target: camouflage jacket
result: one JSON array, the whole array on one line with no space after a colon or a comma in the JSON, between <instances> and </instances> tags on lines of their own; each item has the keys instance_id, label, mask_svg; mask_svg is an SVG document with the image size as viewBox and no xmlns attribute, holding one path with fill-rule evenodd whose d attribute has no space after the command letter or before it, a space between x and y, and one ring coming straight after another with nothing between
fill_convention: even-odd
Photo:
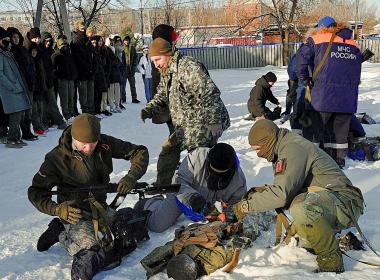
<instances>
[{"instance_id":1,"label":"camouflage jacket","mask_svg":"<svg viewBox=\"0 0 380 280\"><path fill-rule=\"evenodd\" d=\"M207 70L202 64L192 57L182 56L177 50L173 56L169 65L168 74L161 77L160 83L157 89L157 93L152 100L146 105L146 110L154 115L160 106L169 106L170 113L175 129L176 135L182 149L186 149L190 150L199 147L208 147L212 145L214 140L209 129L209 125L216 124L220 124L225 131L230 125L230 120L227 110L220 97L220 91L210 77Z\"/></svg>"},{"instance_id":2,"label":"camouflage jacket","mask_svg":"<svg viewBox=\"0 0 380 280\"><path fill-rule=\"evenodd\" d=\"M131 164L128 174L138 180L145 174L149 160L149 155L146 147L137 145L103 134L102 133L98 143L91 157L91 160L72 148L71 125L63 133L57 146L45 156L45 160L34 177L32 183L28 190L28 197L32 204L40 211L49 215L54 215L57 203L74 200L75 206L83 210L91 211L89 203L86 199L88 198L88 193L75 193L65 192L66 188L87 187L97 185L104 185L110 182L110 175L113 170L112 158L119 159L130 160ZM96 200L101 203L103 207L107 207L106 201L107 195L106 191L94 193ZM57 197L57 202L52 200L52 195L49 193L55 185L60 192Z\"/></svg>"}]
</instances>

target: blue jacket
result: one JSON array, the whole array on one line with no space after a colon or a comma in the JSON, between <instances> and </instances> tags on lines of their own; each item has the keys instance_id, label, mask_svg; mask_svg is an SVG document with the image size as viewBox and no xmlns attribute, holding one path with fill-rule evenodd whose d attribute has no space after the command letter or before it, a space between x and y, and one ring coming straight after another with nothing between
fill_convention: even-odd
<instances>
[{"instance_id":1,"label":"blue jacket","mask_svg":"<svg viewBox=\"0 0 380 280\"><path fill-rule=\"evenodd\" d=\"M298 80L297 76L296 67L297 66L296 61L297 60L296 57L298 55L294 54L291 58L288 65L287 72L290 80L296 81Z\"/></svg>"},{"instance_id":2,"label":"blue jacket","mask_svg":"<svg viewBox=\"0 0 380 280\"><path fill-rule=\"evenodd\" d=\"M3 105L3 109L5 114L9 114L26 110L31 108L31 104L28 95L28 91L25 82L22 77L16 62L11 52L0 49L0 98Z\"/></svg>"},{"instance_id":3,"label":"blue jacket","mask_svg":"<svg viewBox=\"0 0 380 280\"><path fill-rule=\"evenodd\" d=\"M360 82L361 68L361 61L362 63L360 48L352 38L351 40L352 31L347 28L338 29L337 35L332 44L331 50L319 73L315 79L313 87L311 92L312 98L311 104L315 110L328 112L355 113L357 109L358 87ZM328 46L332 34L331 30L322 29L316 34L308 38L306 45L301 51L301 58L298 62L297 66L299 74L299 78L301 81L309 79L308 66L313 65L317 66L320 62Z\"/></svg>"}]
</instances>

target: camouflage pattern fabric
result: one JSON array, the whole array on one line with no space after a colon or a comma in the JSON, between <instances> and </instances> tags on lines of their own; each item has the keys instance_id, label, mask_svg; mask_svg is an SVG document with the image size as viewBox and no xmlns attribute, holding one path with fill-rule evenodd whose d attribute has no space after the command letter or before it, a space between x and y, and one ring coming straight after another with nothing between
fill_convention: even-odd
<instances>
[{"instance_id":1,"label":"camouflage pattern fabric","mask_svg":"<svg viewBox=\"0 0 380 280\"><path fill-rule=\"evenodd\" d=\"M209 130L209 126L215 124L220 124L224 132L230 125L230 121L228 113L220 97L220 91L210 77L207 70L202 64L192 57L182 56L177 50L172 58L166 75L162 75L160 83L157 89L157 93L152 100L146 106L147 111L154 115L160 106L168 105L173 123L175 127L175 131L177 138L182 150L186 149L190 150L199 147L211 147L216 141Z\"/></svg>"},{"instance_id":2,"label":"camouflage pattern fabric","mask_svg":"<svg viewBox=\"0 0 380 280\"><path fill-rule=\"evenodd\" d=\"M60 243L62 244L71 257L73 256L81 250L84 249L89 249L95 245L99 245L95 238L94 232L93 223L89 221L85 221L81 220L77 224L73 225L69 224L65 224L65 229L59 236Z\"/></svg>"}]
</instances>

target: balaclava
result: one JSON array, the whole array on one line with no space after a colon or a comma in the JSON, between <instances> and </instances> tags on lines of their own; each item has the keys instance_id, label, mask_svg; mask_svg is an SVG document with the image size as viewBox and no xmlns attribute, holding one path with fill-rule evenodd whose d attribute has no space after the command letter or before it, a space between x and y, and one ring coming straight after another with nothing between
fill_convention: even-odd
<instances>
[{"instance_id":1,"label":"balaclava","mask_svg":"<svg viewBox=\"0 0 380 280\"><path fill-rule=\"evenodd\" d=\"M257 121L252 127L249 133L248 139L251 146L256 145L261 147L257 155L262 158L268 159L268 162L273 162L274 158L274 150L277 140L277 136L279 129L275 123L271 121L266 119L262 119Z\"/></svg>"}]
</instances>

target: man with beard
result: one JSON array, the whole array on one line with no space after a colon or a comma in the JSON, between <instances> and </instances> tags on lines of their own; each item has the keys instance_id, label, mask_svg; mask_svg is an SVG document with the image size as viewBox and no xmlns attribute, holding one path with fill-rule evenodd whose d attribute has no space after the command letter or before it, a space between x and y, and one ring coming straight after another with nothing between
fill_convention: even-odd
<instances>
[{"instance_id":1,"label":"man with beard","mask_svg":"<svg viewBox=\"0 0 380 280\"><path fill-rule=\"evenodd\" d=\"M69 191L78 188L89 188L93 186L108 186L113 168L112 159L122 159L132 162L129 171L118 183L117 192L124 195L131 190L139 179L145 174L149 160L148 150L145 146L133 144L101 133L100 122L95 116L88 114L82 114L75 118L71 126L64 130L57 146L45 156L45 160L34 177L32 183L28 190L28 197L31 202L39 211L48 215L58 217L51 221L48 228L41 236L37 244L37 251L45 251L59 241L73 258L71 274L72 279L90 280L105 265L107 253L110 252L109 247L114 245L105 240L109 233L106 229L113 220L115 211L106 204L107 192L106 188L92 192L77 192ZM50 191L57 185L58 194L55 202ZM99 230L104 238L99 237Z\"/></svg>"},{"instance_id":2,"label":"man with beard","mask_svg":"<svg viewBox=\"0 0 380 280\"><path fill-rule=\"evenodd\" d=\"M254 188L238 203L233 206L236 217L241 220L248 212L258 213L274 209L288 209L293 221L289 234L297 234L300 238L298 246L308 249L316 254L320 272L334 272L339 273L344 271L342 255L335 234L340 231L356 225L359 217L363 212L363 197L360 189L354 187L350 181L331 157L312 143L301 136L286 129L280 128L270 120L259 120L254 124L249 133L248 139L251 146L256 151L258 156L265 159L273 164L274 180L273 184L262 186L260 191Z\"/></svg>"},{"instance_id":3,"label":"man with beard","mask_svg":"<svg viewBox=\"0 0 380 280\"><path fill-rule=\"evenodd\" d=\"M177 194L168 194L166 198L160 195L152 198L140 200L135 206L136 211L147 210L151 211L147 225L150 230L154 232L161 232L174 225L180 215L182 214L181 207L191 207L192 211L206 215L213 211L215 202L225 203L231 207L224 208L224 213L230 222L234 219L232 209L232 205L240 200L247 191L245 176L239 165L239 161L237 156L233 147L224 143L219 143L210 148L198 148L189 153L180 166L175 181L182 186Z\"/></svg>"},{"instance_id":4,"label":"man with beard","mask_svg":"<svg viewBox=\"0 0 380 280\"><path fill-rule=\"evenodd\" d=\"M151 59L155 66L161 73L161 78L160 83L157 89L157 93L141 112L141 118L144 122L146 118L152 118L161 107L168 106L175 129L165 144L171 149L175 147L181 151L186 150L190 151L198 147L210 147L214 145L222 134L230 125L230 119L227 111L220 96L220 91L212 80L203 64L191 57L184 56L177 50L173 51L172 45L167 41L159 37L151 43L149 50ZM167 163L166 170L167 173L173 175L179 159L179 153L169 153L166 159L159 157Z\"/></svg>"}]
</instances>

